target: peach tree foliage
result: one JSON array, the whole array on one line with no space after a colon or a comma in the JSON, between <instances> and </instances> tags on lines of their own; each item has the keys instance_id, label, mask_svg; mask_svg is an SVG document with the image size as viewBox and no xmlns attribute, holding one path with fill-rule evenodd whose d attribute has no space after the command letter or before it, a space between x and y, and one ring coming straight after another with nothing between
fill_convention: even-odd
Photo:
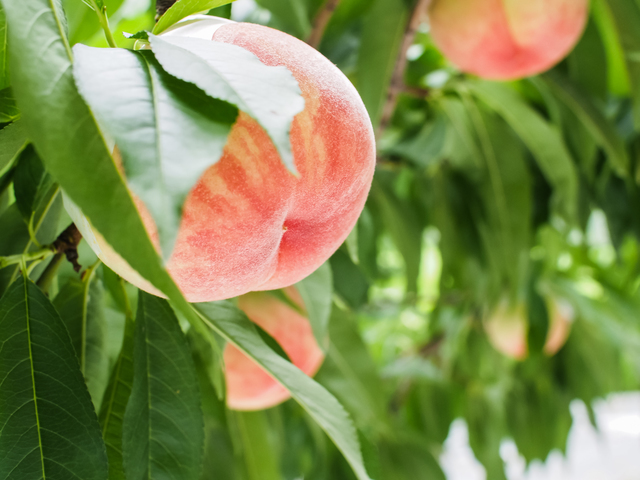
<instances>
[{"instance_id":1,"label":"peach tree foliage","mask_svg":"<svg viewBox=\"0 0 640 480\"><path fill-rule=\"evenodd\" d=\"M640 332L637 319L639 238L637 157L640 122L640 74L633 56L640 45L640 8L634 0L592 0L584 34L566 59L540 76L505 83L483 80L461 73L438 51L426 28L418 28L397 83L397 59L407 53L404 42L418 2L407 0L260 0L246 21L261 22L305 40L317 27L327 5L334 6L318 48L356 85L378 132L378 163L369 199L353 233L320 270L296 285L325 361L313 380L300 372L274 337L251 323L234 300L189 305L169 276L150 241L112 156L112 141L95 119L118 127L119 143L130 152L125 165L132 190L144 197L159 226L159 243L171 251L183 200L204 167L196 162L171 177L163 167L173 158L222 151L239 111L251 113L272 137L288 167L286 124L295 116L296 89L283 71L278 94L264 90L264 66L239 54L230 68L248 75L235 96L196 72L189 85L160 33L188 14L210 10L210 14L227 18L236 7L219 0L180 0L157 21L150 2L88 1L101 15L79 0L0 0L0 479L116 479L167 478L214 480L341 479L444 479L437 459L452 420L462 416L468 423L471 446L492 479L505 478L498 445L510 436L528 461L545 458L552 448L564 449L570 424L569 401L579 398L588 405L611 392L638 389ZM231 343L288 389L293 399L265 411L241 412L226 408L222 357ZM87 214L114 249L168 298L140 292L98 262L85 241L73 235L62 192ZM518 361L496 352L485 329L487 316L505 298L521 306L527 357ZM550 318L549 295L569 303L575 316L567 341L553 357L544 354ZM135 41L121 34L140 32L158 46L134 55ZM299 312L300 307L280 290L268 294ZM102 28L108 15L116 49L109 49ZM124 105L145 104L146 108L109 109L114 94ZM164 98L160 125L150 122L159 97ZM386 115L390 90L397 94L392 116ZM286 111L285 119L268 117L271 110ZM79 62L93 75L78 75Z\"/></svg>"}]
</instances>

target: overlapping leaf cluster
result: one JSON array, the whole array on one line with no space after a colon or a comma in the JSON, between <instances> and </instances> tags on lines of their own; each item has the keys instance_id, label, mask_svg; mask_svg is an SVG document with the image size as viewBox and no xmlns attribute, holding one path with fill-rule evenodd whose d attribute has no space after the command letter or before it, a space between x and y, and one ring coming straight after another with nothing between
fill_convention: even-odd
<instances>
[{"instance_id":1,"label":"overlapping leaf cluster","mask_svg":"<svg viewBox=\"0 0 640 480\"><path fill-rule=\"evenodd\" d=\"M29 278L24 280L19 262L0 269L0 441L0 478L71 478L298 479L422 479L445 478L436 460L454 418L466 419L472 448L492 479L505 478L499 442L511 437L527 460L544 459L552 448L564 449L571 422L568 403L578 398L588 405L611 392L638 389L640 375L639 272L638 170L640 6L633 0L593 0L589 24L579 44L564 62L539 77L508 83L486 82L460 74L434 49L425 24L411 47L402 85L390 85L415 2L407 0L341 0L330 18L319 49L348 75L361 94L379 135L379 160L371 196L355 230L323 269L299 284L317 337L328 355L314 382L307 378L265 343L232 301L193 307L184 301L148 239L118 168L124 168L131 190L144 199L159 226L163 257L170 254L184 197L214 152L218 155L239 109L256 118L270 135L287 166L292 168L287 132L291 118L302 106L289 72L268 70L247 52L224 45L209 56L197 42L175 41L155 35L188 14L213 8L212 14L227 17L234 7L212 0L182 0L155 25L151 1L104 0L119 49L107 48L96 14L81 1L0 0L7 10L10 30L0 15L0 258L24 256ZM61 188L124 258L169 298L169 302L134 291L81 246L82 278L58 255L44 251L70 222L62 204ZM225 409L220 347L232 341L290 389L295 401L264 412L235 413ZM490 345L482 322L502 298L520 299L527 305L529 357L523 362L507 359ZM307 39L327 2L319 0L258 0L247 18ZM550 319L541 299L551 294L569 301L576 314L567 343L553 358L542 354ZM273 109L250 95L275 85L283 88ZM149 50L133 51L135 41L119 34L148 30ZM401 89L393 118L384 120L390 88ZM171 169L185 148L195 161L188 169ZM207 76L187 77L184 62L197 62ZM241 84L227 81L241 71L252 73Z\"/></svg>"}]
</instances>

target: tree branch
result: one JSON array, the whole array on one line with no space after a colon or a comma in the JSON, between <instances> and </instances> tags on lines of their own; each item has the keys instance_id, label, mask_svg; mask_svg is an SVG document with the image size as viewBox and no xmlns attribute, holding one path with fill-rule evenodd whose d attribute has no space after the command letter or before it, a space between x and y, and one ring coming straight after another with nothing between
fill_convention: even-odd
<instances>
[{"instance_id":1,"label":"tree branch","mask_svg":"<svg viewBox=\"0 0 640 480\"><path fill-rule=\"evenodd\" d=\"M312 47L317 48L321 41L327 26L333 14L337 8L341 0L327 0L322 8L316 16L314 20L312 30L306 42Z\"/></svg>"},{"instance_id":2,"label":"tree branch","mask_svg":"<svg viewBox=\"0 0 640 480\"><path fill-rule=\"evenodd\" d=\"M81 267L77 260L78 260L78 256L77 247L82 239L82 235L77 228L75 224L72 223L61 233L52 245L53 249L56 254L64 254L69 262L73 265L75 271L79 273Z\"/></svg>"},{"instance_id":3,"label":"tree branch","mask_svg":"<svg viewBox=\"0 0 640 480\"><path fill-rule=\"evenodd\" d=\"M402 45L399 56L394 69L386 101L384 106L378 131L380 134L388 125L395 110L398 94L406 90L404 83L404 74L407 64L407 51L414 42L419 27L427 15L428 7L432 0L417 0L416 4L404 35Z\"/></svg>"},{"instance_id":4,"label":"tree branch","mask_svg":"<svg viewBox=\"0 0 640 480\"><path fill-rule=\"evenodd\" d=\"M176 0L157 0L156 3L156 21L171 7L178 1Z\"/></svg>"}]
</instances>

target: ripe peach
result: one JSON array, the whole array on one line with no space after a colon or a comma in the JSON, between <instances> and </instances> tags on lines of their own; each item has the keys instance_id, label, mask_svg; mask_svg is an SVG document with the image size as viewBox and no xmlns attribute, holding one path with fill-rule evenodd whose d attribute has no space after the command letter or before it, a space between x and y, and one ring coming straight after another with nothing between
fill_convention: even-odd
<instances>
[{"instance_id":1,"label":"ripe peach","mask_svg":"<svg viewBox=\"0 0 640 480\"><path fill-rule=\"evenodd\" d=\"M494 348L505 355L518 360L524 360L528 355L528 345L527 341L528 327L526 304L522 302L512 306L505 300L500 303L484 321L484 327L490 342ZM567 340L575 314L571 305L563 299L548 297L546 301L549 318L549 326L546 341L543 350L546 355L551 356L558 352Z\"/></svg>"},{"instance_id":2,"label":"ripe peach","mask_svg":"<svg viewBox=\"0 0 640 480\"><path fill-rule=\"evenodd\" d=\"M312 376L316 373L323 361L324 355L316 341L308 319L286 303L268 293L254 292L239 297L238 305L250 319L273 337L280 345L294 364L306 374ZM233 345L227 344L224 351L225 373L227 389L227 405L233 410L258 410L272 407L291 397L287 390ZM292 286L285 289L287 295L304 311L304 303L296 288Z\"/></svg>"},{"instance_id":3,"label":"ripe peach","mask_svg":"<svg viewBox=\"0 0 640 480\"><path fill-rule=\"evenodd\" d=\"M533 75L546 71L567 55L579 39L585 26L588 13L588 0L433 0L429 10L432 37L445 56L462 70L485 78L500 80L515 79Z\"/></svg>"},{"instance_id":4,"label":"ripe peach","mask_svg":"<svg viewBox=\"0 0 640 480\"><path fill-rule=\"evenodd\" d=\"M375 140L369 116L355 88L336 66L307 44L278 30L246 23L221 22L213 17L202 17L175 28L166 34L205 38L240 46L252 52L265 64L286 66L299 82L306 109L295 117L290 135L295 165L300 175L296 177L286 170L271 140L255 120L241 113L229 136L222 158L206 170L187 196L175 246L167 264L168 270L189 302L204 302L234 297L252 291L277 289L291 285L310 274L329 258L349 234L362 210L371 185L375 163ZM78 227L94 250L106 265L136 286L155 294L160 293L128 265L78 213L70 211ZM158 249L155 223L140 200L135 200L147 229Z\"/></svg>"}]
</instances>

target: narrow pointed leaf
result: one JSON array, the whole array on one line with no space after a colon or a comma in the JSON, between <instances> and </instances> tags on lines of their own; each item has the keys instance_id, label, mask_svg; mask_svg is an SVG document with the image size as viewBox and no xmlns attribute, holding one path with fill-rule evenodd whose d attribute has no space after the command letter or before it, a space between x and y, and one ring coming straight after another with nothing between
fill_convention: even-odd
<instances>
[{"instance_id":1,"label":"narrow pointed leaf","mask_svg":"<svg viewBox=\"0 0 640 480\"><path fill-rule=\"evenodd\" d=\"M65 34L64 17L58 1L42 0L1 0L9 23L9 53L14 91L29 138L33 139L36 148L47 170L60 185L68 196L87 216L112 247L125 258L130 265L162 290L175 295L177 289L165 271L144 227L127 187L111 157L110 152L92 113L88 108L77 91L72 74L72 52Z\"/></svg>"},{"instance_id":2,"label":"narrow pointed leaf","mask_svg":"<svg viewBox=\"0 0 640 480\"><path fill-rule=\"evenodd\" d=\"M309 2L294 0L256 0L259 6L268 10L281 22L288 32L301 39L305 39L309 36L312 26L309 17Z\"/></svg>"},{"instance_id":3,"label":"narrow pointed leaf","mask_svg":"<svg viewBox=\"0 0 640 480\"><path fill-rule=\"evenodd\" d=\"M566 78L553 70L543 75L542 79L567 107L571 109L599 144L607 153L607 157L618 174L623 175L627 174L630 162L624 142L615 127L614 123L606 118L604 114L574 85Z\"/></svg>"},{"instance_id":4,"label":"narrow pointed leaf","mask_svg":"<svg viewBox=\"0 0 640 480\"><path fill-rule=\"evenodd\" d=\"M164 478L191 480L199 477L204 445L204 430L198 382L192 358L186 340L175 315L166 300L141 292L139 296L134 338L134 375L133 386L124 418L123 433L124 468L127 480L155 479Z\"/></svg>"},{"instance_id":5,"label":"narrow pointed leaf","mask_svg":"<svg viewBox=\"0 0 640 480\"><path fill-rule=\"evenodd\" d=\"M10 85L8 62L8 54L7 41L8 37L5 14L2 6L0 3L0 91Z\"/></svg>"},{"instance_id":6,"label":"narrow pointed leaf","mask_svg":"<svg viewBox=\"0 0 640 480\"><path fill-rule=\"evenodd\" d=\"M102 435L106 445L109 462L109 480L125 480L123 461L122 445L123 419L133 383L133 359L134 337L134 323L132 318L127 316L125 322L125 330L121 350L110 377L109 383L103 397L99 414L99 420L102 431Z\"/></svg>"},{"instance_id":7,"label":"narrow pointed leaf","mask_svg":"<svg viewBox=\"0 0 640 480\"><path fill-rule=\"evenodd\" d=\"M635 108L632 110L636 130L640 129L640 63L638 60L638 53L640 50L640 31L638 27L640 24L640 6L636 1L622 0L608 0L605 2L596 2L602 4L603 9L612 16L617 35L622 46L623 52L623 56L628 74L632 100Z\"/></svg>"},{"instance_id":8,"label":"narrow pointed leaf","mask_svg":"<svg viewBox=\"0 0 640 480\"><path fill-rule=\"evenodd\" d=\"M406 201L392 194L392 188L393 176L382 174L377 177L372 186L372 197L379 206L385 226L403 258L406 266L407 292L417 292L419 271L421 259L422 233L422 223L417 215L413 206Z\"/></svg>"},{"instance_id":9,"label":"narrow pointed leaf","mask_svg":"<svg viewBox=\"0 0 640 480\"><path fill-rule=\"evenodd\" d=\"M7 123L12 122L18 119L20 113L17 106L13 91L9 86L0 91L0 123Z\"/></svg>"},{"instance_id":10,"label":"narrow pointed leaf","mask_svg":"<svg viewBox=\"0 0 640 480\"><path fill-rule=\"evenodd\" d=\"M569 219L574 219L577 211L578 179L577 170L558 130L553 127L525 102L517 93L506 86L498 83L484 82L470 82L472 92L505 119L532 152L546 178L554 187L554 203L561 213Z\"/></svg>"},{"instance_id":11,"label":"narrow pointed leaf","mask_svg":"<svg viewBox=\"0 0 640 480\"><path fill-rule=\"evenodd\" d=\"M73 276L62 288L53 303L62 318L69 333L84 377L95 406L98 410L108 381L108 358L106 352L105 320L102 282L95 276L95 266L85 270L83 280Z\"/></svg>"},{"instance_id":12,"label":"narrow pointed leaf","mask_svg":"<svg viewBox=\"0 0 640 480\"><path fill-rule=\"evenodd\" d=\"M29 233L27 225L15 202L5 210L0 217L0 256L22 254L36 249ZM42 202L42 206L34 214L31 221L33 233L40 244L45 245L55 241L59 220L63 209L59 189L54 185L47 193L46 200ZM7 267L0 270L0 297L18 275L20 266L16 264Z\"/></svg>"},{"instance_id":13,"label":"narrow pointed leaf","mask_svg":"<svg viewBox=\"0 0 640 480\"><path fill-rule=\"evenodd\" d=\"M180 20L190 15L203 12L231 3L236 0L179 0L171 7L166 11L158 21L153 29L153 33L160 33L176 23Z\"/></svg>"},{"instance_id":14,"label":"narrow pointed leaf","mask_svg":"<svg viewBox=\"0 0 640 480\"><path fill-rule=\"evenodd\" d=\"M238 412L230 411L228 415L233 433L235 433L241 450L243 463L249 480L282 480L282 475L279 471L277 460L278 456L271 439L272 435L269 430L269 423L264 411L246 412Z\"/></svg>"},{"instance_id":15,"label":"narrow pointed leaf","mask_svg":"<svg viewBox=\"0 0 640 480\"><path fill-rule=\"evenodd\" d=\"M389 88L400 50L408 19L408 4L402 0L376 0L363 19L363 29L358 61L356 77L356 85L371 118L373 124L376 128L382 115Z\"/></svg>"},{"instance_id":16,"label":"narrow pointed leaf","mask_svg":"<svg viewBox=\"0 0 640 480\"><path fill-rule=\"evenodd\" d=\"M170 256L180 223L182 206L187 195L204 171L220 159L232 123L236 120L237 110L229 104L211 98L191 84L177 80L164 72L149 52L133 52L123 49L104 49L76 45L74 49L74 74L79 91L95 113L99 122L115 141L120 152L127 181L132 190L144 203L154 218L158 231L162 251L165 259Z\"/></svg>"},{"instance_id":17,"label":"narrow pointed leaf","mask_svg":"<svg viewBox=\"0 0 640 480\"><path fill-rule=\"evenodd\" d=\"M44 294L31 282L21 278L13 284L0 303L0 330L3 339L0 349L0 478L10 480L42 479L47 480L66 480L73 478L88 480L105 480L107 476L107 459L97 420L89 394L85 386L71 341L62 321Z\"/></svg>"},{"instance_id":18,"label":"narrow pointed leaf","mask_svg":"<svg viewBox=\"0 0 640 480\"><path fill-rule=\"evenodd\" d=\"M23 122L17 121L0 130L0 174L4 174L13 164L18 155L22 152L28 143L28 140L25 128Z\"/></svg>"},{"instance_id":19,"label":"narrow pointed leaf","mask_svg":"<svg viewBox=\"0 0 640 480\"><path fill-rule=\"evenodd\" d=\"M236 346L246 355L253 360L286 388L294 399L298 402L326 433L342 453L359 480L370 480L365 468L355 427L341 404L324 388L274 352L263 341L248 318L238 309L229 302L196 304L196 308L202 316L217 333Z\"/></svg>"},{"instance_id":20,"label":"narrow pointed leaf","mask_svg":"<svg viewBox=\"0 0 640 480\"><path fill-rule=\"evenodd\" d=\"M324 363L316 376L316 380L337 397L353 417L360 429L374 427L380 424L384 418L384 402L380 392L381 381L377 373L375 365L358 333L353 317L334 306L329 327L331 341L327 356Z\"/></svg>"},{"instance_id":21,"label":"narrow pointed leaf","mask_svg":"<svg viewBox=\"0 0 640 480\"><path fill-rule=\"evenodd\" d=\"M17 205L20 211L27 222L31 221L32 216L41 206L43 202L47 201L47 194L54 184L53 178L45 171L42 162L32 146L28 146L20 156L14 176L14 186Z\"/></svg>"},{"instance_id":22,"label":"narrow pointed leaf","mask_svg":"<svg viewBox=\"0 0 640 480\"><path fill-rule=\"evenodd\" d=\"M292 172L296 173L289 135L293 118L304 109L304 100L297 82L293 76L285 67L264 65L254 54L238 46L196 38L188 38L173 36L162 37L150 36L151 45L156 57L164 69L173 76L196 85L212 97L232 103L257 121L265 130L276 147L285 166Z\"/></svg>"},{"instance_id":23,"label":"narrow pointed leaf","mask_svg":"<svg viewBox=\"0 0 640 480\"><path fill-rule=\"evenodd\" d=\"M296 287L302 298L317 342L322 347L325 343L329 320L331 313L333 290L333 281L331 268L329 262L325 262L323 265L310 275L296 284Z\"/></svg>"}]
</instances>

